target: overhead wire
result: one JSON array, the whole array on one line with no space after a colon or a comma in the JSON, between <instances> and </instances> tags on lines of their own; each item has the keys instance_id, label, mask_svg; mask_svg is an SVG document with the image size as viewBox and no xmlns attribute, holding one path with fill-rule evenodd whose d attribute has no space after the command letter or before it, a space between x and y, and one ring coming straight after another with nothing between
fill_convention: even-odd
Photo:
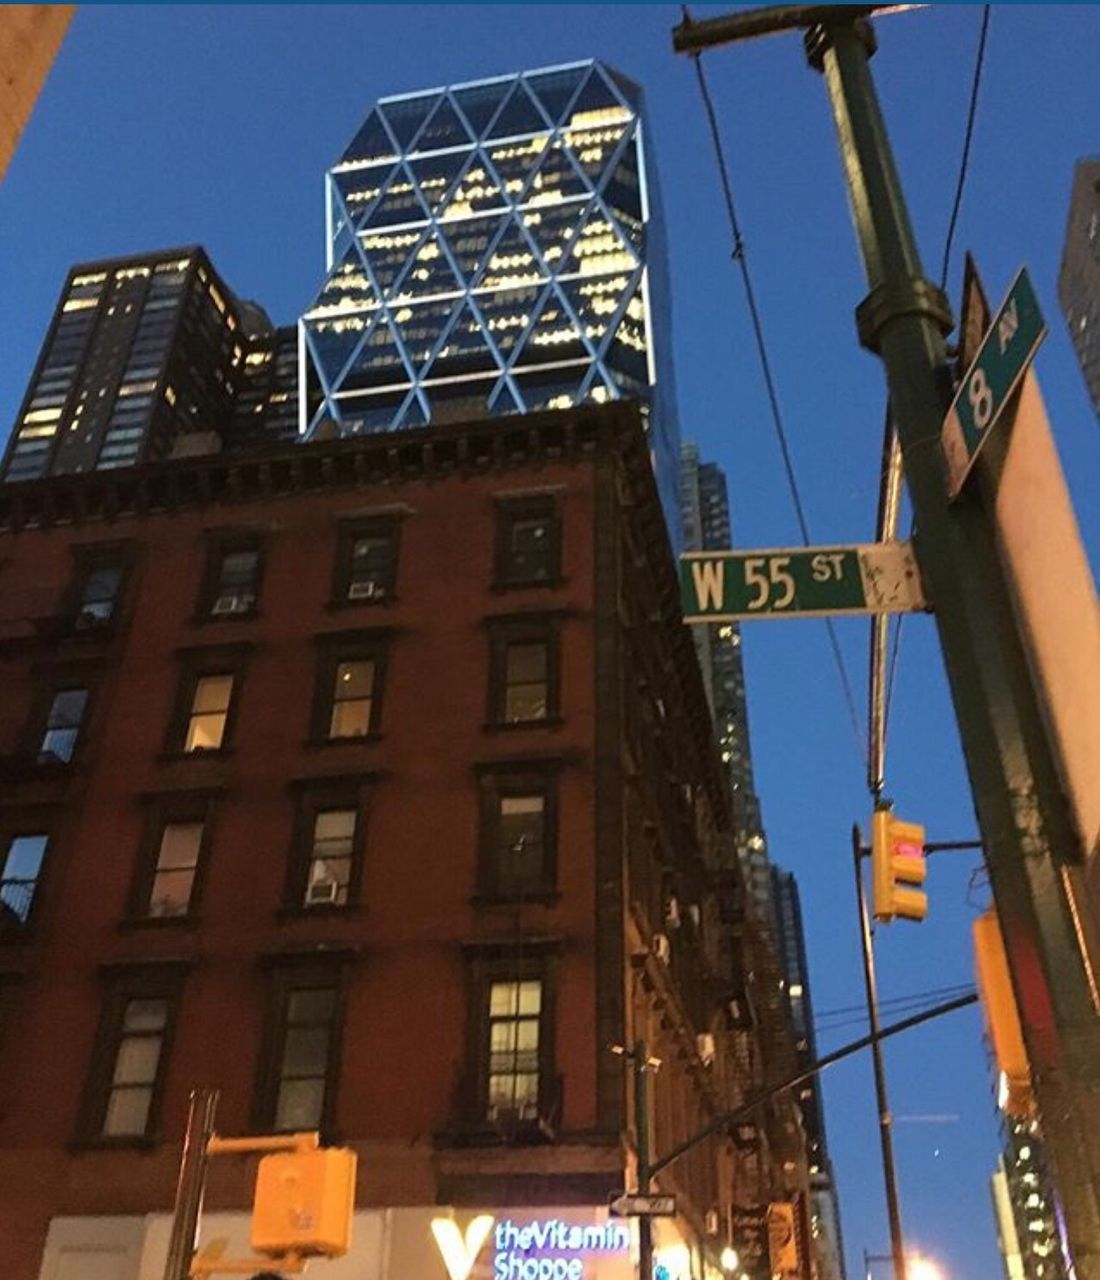
<instances>
[{"instance_id":1,"label":"overhead wire","mask_svg":"<svg viewBox=\"0 0 1100 1280\"><path fill-rule=\"evenodd\" d=\"M734 202L732 184L715 112L700 53L693 53L692 60L694 64L718 167L722 192L733 241L732 257L740 271L772 419L781 455L787 483L804 546L811 546L809 526L797 479L791 450L783 419L752 279L748 266L746 248ZM852 685L832 620L825 618L830 646L850 720L858 756L866 763L867 757ZM692 20L687 6L682 5L685 21Z\"/></svg>"},{"instance_id":2,"label":"overhead wire","mask_svg":"<svg viewBox=\"0 0 1100 1280\"><path fill-rule=\"evenodd\" d=\"M885 783L885 760L889 721L897 677L904 615L899 614L893 629L893 637L888 661L885 653L889 628L877 617L871 620L871 659L869 675L869 759L868 783L873 799L878 803ZM940 277L940 287L946 289L952 250L968 174L991 15L991 4L982 5L982 17L970 90L960 163L944 245ZM888 401L886 411L884 457L889 454L897 468L901 467L900 451ZM884 462L880 491L880 512L885 503L890 467ZM881 769L875 769L875 742L881 742ZM896 535L896 511L894 525L888 536ZM885 688L875 686L885 681ZM881 725L876 720L876 716L881 716Z\"/></svg>"}]
</instances>

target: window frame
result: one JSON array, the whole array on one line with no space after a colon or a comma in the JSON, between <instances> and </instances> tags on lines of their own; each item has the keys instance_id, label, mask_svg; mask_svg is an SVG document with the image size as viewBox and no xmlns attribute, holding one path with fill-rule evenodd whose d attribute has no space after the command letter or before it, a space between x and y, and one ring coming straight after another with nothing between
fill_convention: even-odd
<instances>
[{"instance_id":1,"label":"window frame","mask_svg":"<svg viewBox=\"0 0 1100 1280\"><path fill-rule=\"evenodd\" d=\"M469 994L465 1066L467 1085L465 1092L462 1123L480 1132L497 1132L506 1127L516 1136L548 1138L547 1125L553 1126L560 1104L561 1084L558 1071L556 1038L559 941L554 940L534 941L521 948L512 944L466 944ZM540 981L541 985L539 1020L537 1111L534 1118L509 1122L489 1116L489 1083L491 1059L490 1028L490 994L494 982Z\"/></svg>"},{"instance_id":2,"label":"window frame","mask_svg":"<svg viewBox=\"0 0 1100 1280\"><path fill-rule=\"evenodd\" d=\"M100 972L105 984L99 1021L92 1047L77 1124L77 1146L153 1148L161 1142L161 1122L165 1089L175 1038L188 963L179 961L137 965L107 966ZM103 1133L123 1031L123 1022L127 1005L137 999L164 999L167 1005L165 1023L145 1126L142 1134L108 1134Z\"/></svg>"},{"instance_id":3,"label":"window frame","mask_svg":"<svg viewBox=\"0 0 1100 1280\"><path fill-rule=\"evenodd\" d=\"M557 881L560 810L560 775L563 763L560 759L499 762L475 766L479 787L479 829L477 883L474 900L486 904L503 904L535 901L554 902L560 897ZM501 875L500 858L501 833L500 826L502 799L539 793L544 797L543 820L542 863L537 880L521 888L508 888Z\"/></svg>"},{"instance_id":4,"label":"window frame","mask_svg":"<svg viewBox=\"0 0 1100 1280\"><path fill-rule=\"evenodd\" d=\"M381 736L382 708L389 662L390 631L371 630L322 634L315 638L318 648L315 673L309 744L316 746L338 746L375 741ZM342 663L370 660L374 664L370 715L367 733L335 737L330 735L332 713L335 705L335 682L338 669Z\"/></svg>"},{"instance_id":5,"label":"window frame","mask_svg":"<svg viewBox=\"0 0 1100 1280\"><path fill-rule=\"evenodd\" d=\"M487 619L489 638L486 727L495 730L516 731L558 726L562 723L561 706L561 628L558 616L542 614L521 614ZM543 642L546 647L546 715L538 718L519 720L506 720L507 698L507 655L511 645Z\"/></svg>"},{"instance_id":6,"label":"window frame","mask_svg":"<svg viewBox=\"0 0 1100 1280\"><path fill-rule=\"evenodd\" d=\"M15 923L5 914L0 914L0 943L25 941L32 934L36 927L56 841L56 813L52 810L37 810L33 808L23 809L18 820L14 815L0 826L0 885L8 882L4 877L5 867L13 841L21 837L45 835L46 841L38 871L33 883L33 890L26 918ZM12 916L19 914L12 909Z\"/></svg>"},{"instance_id":7,"label":"window frame","mask_svg":"<svg viewBox=\"0 0 1100 1280\"><path fill-rule=\"evenodd\" d=\"M193 928L198 922L213 838L218 802L224 793L221 789L205 789L156 794L143 797L146 808L142 833L128 895L124 927L176 928ZM155 883L163 834L166 826L197 822L203 824L187 911L181 914L157 916L150 914L151 896Z\"/></svg>"},{"instance_id":8,"label":"window frame","mask_svg":"<svg viewBox=\"0 0 1100 1280\"><path fill-rule=\"evenodd\" d=\"M266 540L261 532L253 529L229 528L207 531L207 539L203 575L193 621L198 624L206 624L250 619L258 616L266 566ZM213 613L214 606L219 598L218 589L221 579L221 569L226 556L240 551L255 551L257 555L253 603L246 609L221 613Z\"/></svg>"},{"instance_id":9,"label":"window frame","mask_svg":"<svg viewBox=\"0 0 1100 1280\"><path fill-rule=\"evenodd\" d=\"M80 543L70 547L73 560L73 567L62 605L62 614L70 630L76 632L109 633L117 626L126 603L127 589L135 555L135 548L132 542L113 541L101 543ZM119 584L113 600L110 616L104 620L90 617L84 621L81 606L88 580L97 569L117 567L120 571Z\"/></svg>"},{"instance_id":10,"label":"window frame","mask_svg":"<svg viewBox=\"0 0 1100 1280\"><path fill-rule=\"evenodd\" d=\"M541 492L494 496L495 512L495 532L493 589L499 591L536 588L556 587L562 583L562 554L563 534L560 492ZM549 562L546 576L533 576L510 567L511 547L511 535L518 522L549 516L551 529L548 558Z\"/></svg>"},{"instance_id":11,"label":"window frame","mask_svg":"<svg viewBox=\"0 0 1100 1280\"><path fill-rule=\"evenodd\" d=\"M362 906L362 882L369 816L369 790L379 775L372 773L339 776L322 779L305 779L290 783L295 805L292 838L283 890L283 900L278 914L282 917L320 917L353 913ZM306 899L312 862L314 823L319 813L339 809L355 810L356 820L352 843L346 903L308 903Z\"/></svg>"},{"instance_id":12,"label":"window frame","mask_svg":"<svg viewBox=\"0 0 1100 1280\"><path fill-rule=\"evenodd\" d=\"M43 690L36 710L34 740L30 747L33 760L39 767L67 769L79 763L84 746L87 742L95 689L93 679L86 673L73 672L72 677L59 673ZM68 758L45 759L45 742L50 729L49 720L55 703L60 694L80 689L86 694L80 718L75 727L75 734Z\"/></svg>"},{"instance_id":13,"label":"window frame","mask_svg":"<svg viewBox=\"0 0 1100 1280\"><path fill-rule=\"evenodd\" d=\"M286 1040L289 999L294 990L331 986L335 994L327 1051L321 1112L317 1127L324 1141L330 1141L336 1136L335 1119L342 1072L342 1052L352 951L329 951L322 961L315 953L283 954L263 957L260 962L267 971L267 987L261 1045L252 1108L252 1126L255 1132L274 1133Z\"/></svg>"},{"instance_id":14,"label":"window frame","mask_svg":"<svg viewBox=\"0 0 1100 1280\"><path fill-rule=\"evenodd\" d=\"M176 696L167 732L165 755L173 759L215 759L224 757L232 751L241 702L247 659L254 646L246 644L180 651L181 667ZM233 681L221 743L217 748L205 748L188 751L185 746L198 684L201 678L232 675Z\"/></svg>"},{"instance_id":15,"label":"window frame","mask_svg":"<svg viewBox=\"0 0 1100 1280\"><path fill-rule=\"evenodd\" d=\"M378 514L339 518L337 526L337 548L334 562L330 604L331 608L380 607L397 603L397 582L400 560L402 519L398 513L376 513ZM391 546L383 594L351 598L348 594L352 584L353 548L361 537L389 536Z\"/></svg>"}]
</instances>

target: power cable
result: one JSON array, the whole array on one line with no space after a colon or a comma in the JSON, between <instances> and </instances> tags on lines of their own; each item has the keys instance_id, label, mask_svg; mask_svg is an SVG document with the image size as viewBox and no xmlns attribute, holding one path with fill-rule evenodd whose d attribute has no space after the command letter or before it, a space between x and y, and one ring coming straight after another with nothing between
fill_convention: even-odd
<instances>
[{"instance_id":1,"label":"power cable","mask_svg":"<svg viewBox=\"0 0 1100 1280\"><path fill-rule=\"evenodd\" d=\"M877 801L884 781L886 740L897 674L904 615L899 615L894 630L884 690L875 686L880 679L881 659L875 662L876 644L885 645L885 628L876 633L876 620L872 620L872 661L869 675L871 718L868 737L870 742L881 741L881 768L876 789L876 777L869 778L872 794ZM983 10L970 93L959 170L945 239L940 278L941 288L946 288L952 249L968 173L991 14L991 4L982 5ZM896 435L890 423L890 408L888 402L886 412L888 440L883 452L897 449ZM888 482L885 465L882 482L884 492ZM874 717L881 714L881 727Z\"/></svg>"},{"instance_id":2,"label":"power cable","mask_svg":"<svg viewBox=\"0 0 1100 1280\"><path fill-rule=\"evenodd\" d=\"M950 998L958 992L972 989L972 983L960 983L886 999L879 1002L880 1008L885 1009L892 1005L919 1000ZM836 1015L867 1011L865 1002L848 1006L842 1006L820 1012L814 1021L820 1021Z\"/></svg>"},{"instance_id":3,"label":"power cable","mask_svg":"<svg viewBox=\"0 0 1100 1280\"><path fill-rule=\"evenodd\" d=\"M733 197L732 184L712 100L700 56L697 52L692 56L718 165L722 191L733 240L732 257L740 270L774 427L803 544L811 546L808 522L798 485L792 456L784 424L747 259L747 254ZM851 682L832 620L825 618L829 641L848 711L858 754L866 765L867 757ZM686 22L692 19L685 4L682 9Z\"/></svg>"}]
</instances>

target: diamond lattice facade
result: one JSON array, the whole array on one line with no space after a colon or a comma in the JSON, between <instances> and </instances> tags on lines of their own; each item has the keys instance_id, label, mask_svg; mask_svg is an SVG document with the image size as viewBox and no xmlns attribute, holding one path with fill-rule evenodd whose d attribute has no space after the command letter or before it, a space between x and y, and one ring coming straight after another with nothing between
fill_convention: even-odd
<instances>
[{"instance_id":1,"label":"diamond lattice facade","mask_svg":"<svg viewBox=\"0 0 1100 1280\"><path fill-rule=\"evenodd\" d=\"M670 362L666 271L657 196L646 162L640 89L594 61L380 100L328 177L328 276L301 325L301 433L374 432L487 415L505 415L625 397L646 405L654 466L673 541L678 542L677 485L678 436Z\"/></svg>"}]
</instances>

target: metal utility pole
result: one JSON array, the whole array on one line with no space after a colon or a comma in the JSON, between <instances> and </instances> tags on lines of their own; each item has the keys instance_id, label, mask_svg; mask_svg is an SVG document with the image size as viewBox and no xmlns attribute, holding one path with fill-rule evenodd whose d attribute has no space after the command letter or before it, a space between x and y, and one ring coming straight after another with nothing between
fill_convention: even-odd
<instances>
[{"instance_id":1,"label":"metal utility pole","mask_svg":"<svg viewBox=\"0 0 1100 1280\"><path fill-rule=\"evenodd\" d=\"M750 11L679 25L674 34L674 48L683 53L766 34L802 28L810 64L823 75L839 140L853 218L870 291L855 313L860 342L882 358L917 528L915 551L932 600L996 905L1002 925L1028 1051L1043 1132L1051 1154L1078 1280L1100 1280L1100 1012L1091 958L1073 826L1059 780L996 541L987 468L950 504L939 434L954 391L943 339L954 325L945 296L924 276L869 67L875 41L868 19L880 6L797 5Z\"/></svg>"},{"instance_id":2,"label":"metal utility pole","mask_svg":"<svg viewBox=\"0 0 1100 1280\"><path fill-rule=\"evenodd\" d=\"M190 1105L173 1216L173 1220L163 1280L189 1280L196 1244L204 1190L208 1144L214 1133L214 1119L219 1094L216 1090L194 1089L190 1096Z\"/></svg>"},{"instance_id":3,"label":"metal utility pole","mask_svg":"<svg viewBox=\"0 0 1100 1280\"><path fill-rule=\"evenodd\" d=\"M852 830L853 864L869 1027L872 1037L872 1056L891 1244L895 1280L907 1280L905 1253L892 1140L892 1119L887 1098L885 1072L880 1037L880 1026L872 940L862 875L863 850L860 830L857 824Z\"/></svg>"},{"instance_id":4,"label":"metal utility pole","mask_svg":"<svg viewBox=\"0 0 1100 1280\"><path fill-rule=\"evenodd\" d=\"M648 1047L644 1040L638 1039L629 1054L633 1072L634 1090L634 1116L637 1169L637 1189L640 1196L649 1194L651 1181L650 1160L649 1105L648 1073L651 1069ZM638 1218L639 1248L639 1280L651 1280L653 1272L652 1226L650 1217L643 1215Z\"/></svg>"}]
</instances>

